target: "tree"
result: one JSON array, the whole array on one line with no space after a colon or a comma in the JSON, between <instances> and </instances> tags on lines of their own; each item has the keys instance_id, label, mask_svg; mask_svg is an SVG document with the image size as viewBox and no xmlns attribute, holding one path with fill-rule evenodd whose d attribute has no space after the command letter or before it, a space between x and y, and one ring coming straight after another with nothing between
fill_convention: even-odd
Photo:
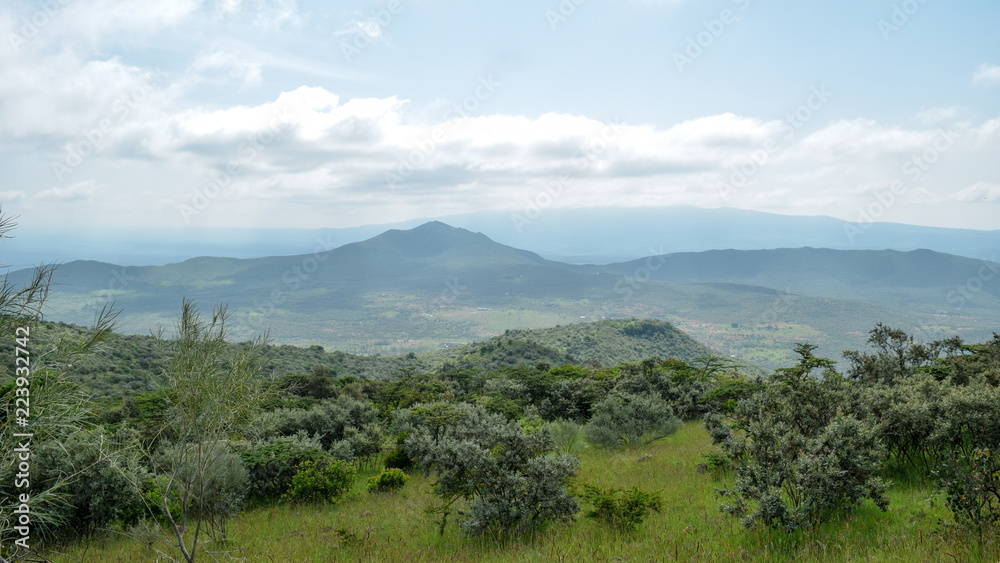
<instances>
[{"instance_id":1,"label":"tree","mask_svg":"<svg viewBox=\"0 0 1000 563\"><path fill-rule=\"evenodd\" d=\"M38 331L55 266L38 266L24 287L15 287L5 275L0 282L0 336L7 342L16 343L15 353L0 375L0 490L0 555L14 561L30 551L29 538L14 528L22 525L22 519L30 520L31 542L52 535L71 517L66 509L71 495L67 492L95 464L113 464L121 453L121 449L107 447L92 415L92 403L67 373L71 365L92 351L111 334L117 314L109 304L96 314L94 328L80 339L49 343ZM74 447L87 449L95 454L87 463L41 481L18 478L20 460L18 448L36 452L59 450L66 451ZM0 239L5 238L17 224L0 210ZM28 502L22 502L22 495L28 496Z\"/></svg>"},{"instance_id":2,"label":"tree","mask_svg":"<svg viewBox=\"0 0 1000 563\"><path fill-rule=\"evenodd\" d=\"M800 344L795 348L801 359L796 366L779 370L756 393L738 403L728 433L713 429L713 438L722 440L724 452L732 459L736 475L733 487L721 493L732 501L722 507L727 513L742 517L747 528L759 524L788 531L816 525L838 511L849 510L867 498L885 511L889 502L884 493L889 485L877 477L883 458L883 448L875 428L852 415L843 413L843 379L831 369L833 361L813 356L814 345ZM822 380L812 375L815 369L824 369Z\"/></svg>"},{"instance_id":3,"label":"tree","mask_svg":"<svg viewBox=\"0 0 1000 563\"><path fill-rule=\"evenodd\" d=\"M936 341L926 344L920 343L903 331L878 323L869 333L868 344L876 348L875 354L845 350L844 355L851 363L847 371L849 377L864 382L879 382L891 385L912 374L919 368L927 366L934 362L942 352L953 353L961 348L961 343L958 338Z\"/></svg>"},{"instance_id":4,"label":"tree","mask_svg":"<svg viewBox=\"0 0 1000 563\"><path fill-rule=\"evenodd\" d=\"M232 502L219 503L220 487L227 487L232 480L222 474L238 471L234 466L239 460L230 449L229 441L247 431L272 387L262 375L265 362L264 349L268 340L266 334L250 342L234 345L226 341L229 312L224 305L215 307L209 320L203 319L193 303L184 299L175 339L164 343L167 363L161 383L169 404L164 429L175 441L175 445L162 450L154 459L156 511L160 512L169 524L173 536L168 542L189 562L194 562L204 532L222 542L226 541L226 520L233 511Z\"/></svg>"}]
</instances>

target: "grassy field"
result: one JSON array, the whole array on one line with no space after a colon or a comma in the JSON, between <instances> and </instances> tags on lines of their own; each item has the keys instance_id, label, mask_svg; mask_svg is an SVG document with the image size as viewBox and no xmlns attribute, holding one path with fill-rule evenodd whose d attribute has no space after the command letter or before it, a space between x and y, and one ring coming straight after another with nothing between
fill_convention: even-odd
<instances>
[{"instance_id":1,"label":"grassy field","mask_svg":"<svg viewBox=\"0 0 1000 563\"><path fill-rule=\"evenodd\" d=\"M231 521L229 547L204 546L203 560L211 560L210 551L220 560L261 562L398 561L413 563L424 561L794 561L997 561L1000 554L998 543L952 535L939 522L949 517L940 493L926 482L897 476L888 512L884 513L868 502L853 514L827 523L815 530L791 534L762 530L748 531L735 519L720 512L716 488L724 486L729 478L697 470L703 454L711 450L710 439L700 423L688 423L675 435L638 450L613 453L592 449L582 450L579 482L626 488L632 486L663 491L664 511L651 516L634 534L622 536L589 519L553 526L538 536L500 543L464 538L451 522L443 536L439 536L432 516L423 512L436 501L430 493L430 480L416 474L401 492L371 496L363 492L363 483L372 471L360 474L352 498L336 506L277 506L246 511ZM60 549L46 555L59 562L142 562L158 560L156 552L135 540L114 538Z\"/></svg>"}]
</instances>

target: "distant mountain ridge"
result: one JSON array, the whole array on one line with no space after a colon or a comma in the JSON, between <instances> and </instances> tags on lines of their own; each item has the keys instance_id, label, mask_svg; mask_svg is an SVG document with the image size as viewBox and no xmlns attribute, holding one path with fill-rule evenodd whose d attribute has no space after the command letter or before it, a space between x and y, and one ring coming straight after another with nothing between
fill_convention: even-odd
<instances>
[{"instance_id":1,"label":"distant mountain ridge","mask_svg":"<svg viewBox=\"0 0 1000 563\"><path fill-rule=\"evenodd\" d=\"M34 264L88 259L126 265L165 264L205 255L244 258L305 254L319 247L327 249L369 239L390 229L409 230L432 219L487 235L493 240L517 248L527 248L549 259L575 263L605 263L625 261L649 255L722 249L750 250L803 247L908 251L923 248L966 257L995 260L1000 254L1000 230L987 231L887 223L858 224L824 216L793 216L729 208L708 209L685 206L642 208L617 208L543 209L526 222L512 220L512 211L490 211L356 227L305 229L242 229L193 227L154 231L100 231L88 233L60 232L55 225L19 227L16 238L5 242L4 262L19 268Z\"/></svg>"},{"instance_id":2,"label":"distant mountain ridge","mask_svg":"<svg viewBox=\"0 0 1000 563\"><path fill-rule=\"evenodd\" d=\"M122 329L141 334L159 326L171 327L183 297L207 307L223 301L237 312L231 324L235 338L248 338L269 327L279 342L302 345L318 344L351 353L396 354L485 339L509 329L528 329L606 318L656 318L670 322L714 348L738 352L763 365L781 365L796 341L818 342L824 353L836 356L845 348L863 348L864 335L877 321L920 330L925 338L958 334L981 340L1000 324L1000 264L923 250L905 252L803 248L767 250L723 250L655 255L637 260L600 265L578 265L549 260L535 253L495 242L485 235L431 221L409 230L390 230L366 240L306 254L248 259L201 257L162 266L128 267L93 261L74 261L59 267L47 314L51 319L82 324L91 322L96 310L111 300L122 310ZM30 269L9 274L13 283L27 281ZM781 346L783 356L767 351Z\"/></svg>"},{"instance_id":3,"label":"distant mountain ridge","mask_svg":"<svg viewBox=\"0 0 1000 563\"><path fill-rule=\"evenodd\" d=\"M605 266L600 270L625 275L644 269L652 279L677 283L725 283L769 287L803 295L855 299L883 299L886 292L904 290L936 293L946 305L950 294L967 285L977 288L975 293L981 293L1000 299L1000 263L965 258L924 249L902 252L898 251L844 250L798 248L751 251L727 250L670 254ZM991 281L996 276L999 283L981 283ZM648 267L651 261L656 267Z\"/></svg>"}]
</instances>

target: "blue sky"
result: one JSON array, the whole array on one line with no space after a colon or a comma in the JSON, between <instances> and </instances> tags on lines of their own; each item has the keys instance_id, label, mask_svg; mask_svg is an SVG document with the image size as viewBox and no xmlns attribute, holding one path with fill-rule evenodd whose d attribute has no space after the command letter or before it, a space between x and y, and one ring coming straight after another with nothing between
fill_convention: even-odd
<instances>
[{"instance_id":1,"label":"blue sky","mask_svg":"<svg viewBox=\"0 0 1000 563\"><path fill-rule=\"evenodd\" d=\"M1000 3L984 1L844 0L838 2L645 0L312 2L288 0L59 0L13 1L0 3L0 203L25 226L47 225L75 232L108 228L251 227L342 227L485 210L537 215L556 207L692 205L952 227L1000 229Z\"/></svg>"}]
</instances>

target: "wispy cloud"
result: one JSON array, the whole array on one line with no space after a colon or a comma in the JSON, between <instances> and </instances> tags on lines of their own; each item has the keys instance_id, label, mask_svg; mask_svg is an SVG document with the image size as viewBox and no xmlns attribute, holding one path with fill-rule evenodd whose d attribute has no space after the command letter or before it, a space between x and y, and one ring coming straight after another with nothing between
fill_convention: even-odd
<instances>
[{"instance_id":1,"label":"wispy cloud","mask_svg":"<svg viewBox=\"0 0 1000 563\"><path fill-rule=\"evenodd\" d=\"M1000 65L987 63L983 63L976 72L973 77L973 83L989 85L1000 83Z\"/></svg>"}]
</instances>

